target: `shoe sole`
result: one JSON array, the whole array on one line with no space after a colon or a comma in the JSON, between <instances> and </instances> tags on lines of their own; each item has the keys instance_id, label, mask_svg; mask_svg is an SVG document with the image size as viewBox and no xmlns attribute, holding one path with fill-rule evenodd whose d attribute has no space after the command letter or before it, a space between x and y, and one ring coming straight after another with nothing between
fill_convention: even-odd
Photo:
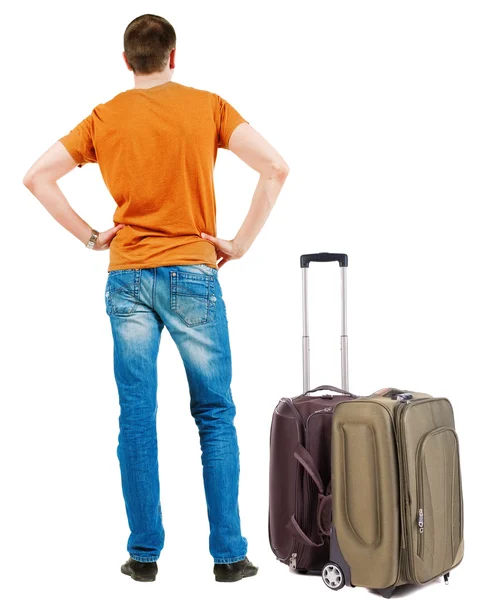
<instances>
[{"instance_id":1,"label":"shoe sole","mask_svg":"<svg viewBox=\"0 0 493 600\"><path fill-rule=\"evenodd\" d=\"M241 574L240 575L235 577L236 578L218 578L216 575L215 580L218 582L235 582L247 577L251 577L257 574L258 570L253 573Z\"/></svg>"},{"instance_id":2,"label":"shoe sole","mask_svg":"<svg viewBox=\"0 0 493 600\"><path fill-rule=\"evenodd\" d=\"M121 570L121 572L126 575L130 576L133 580L141 582L150 582L155 581L156 577L154 576L145 578L137 576L132 572L126 570L122 565Z\"/></svg>"}]
</instances>

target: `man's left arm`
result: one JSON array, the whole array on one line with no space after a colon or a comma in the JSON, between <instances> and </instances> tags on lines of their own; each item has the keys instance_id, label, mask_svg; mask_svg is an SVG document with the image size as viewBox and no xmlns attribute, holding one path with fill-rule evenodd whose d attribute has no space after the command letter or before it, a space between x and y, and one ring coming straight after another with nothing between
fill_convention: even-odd
<instances>
[{"instance_id":1,"label":"man's left arm","mask_svg":"<svg viewBox=\"0 0 493 600\"><path fill-rule=\"evenodd\" d=\"M92 227L79 216L70 205L58 185L58 180L76 167L80 167L87 162L97 162L96 156L92 139L92 113L66 135L58 140L40 156L27 172L23 179L24 184L41 203L57 222L82 242L86 244L91 237ZM120 224L104 232L100 232L93 249L98 250L108 249L111 241L116 234L124 225Z\"/></svg>"}]
</instances>

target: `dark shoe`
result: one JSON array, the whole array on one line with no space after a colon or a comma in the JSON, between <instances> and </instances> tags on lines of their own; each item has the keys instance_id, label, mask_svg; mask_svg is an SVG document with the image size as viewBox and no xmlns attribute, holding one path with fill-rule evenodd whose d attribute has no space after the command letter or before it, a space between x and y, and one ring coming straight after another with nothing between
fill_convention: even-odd
<instances>
[{"instance_id":1,"label":"dark shoe","mask_svg":"<svg viewBox=\"0 0 493 600\"><path fill-rule=\"evenodd\" d=\"M149 582L155 580L158 569L157 562L143 562L137 561L130 557L121 567L121 572L132 577L135 581Z\"/></svg>"},{"instance_id":2,"label":"dark shoe","mask_svg":"<svg viewBox=\"0 0 493 600\"><path fill-rule=\"evenodd\" d=\"M224 564L222 563L215 563L213 571L215 576L216 581L223 582L232 582L241 580L242 578L256 575L258 571L258 567L255 567L246 557L242 561Z\"/></svg>"}]
</instances>

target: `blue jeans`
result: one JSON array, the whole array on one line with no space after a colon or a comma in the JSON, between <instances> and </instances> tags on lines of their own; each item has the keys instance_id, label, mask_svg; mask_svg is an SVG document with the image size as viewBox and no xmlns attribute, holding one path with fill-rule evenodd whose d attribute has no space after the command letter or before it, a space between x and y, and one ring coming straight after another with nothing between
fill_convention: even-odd
<instances>
[{"instance_id":1,"label":"blue jeans","mask_svg":"<svg viewBox=\"0 0 493 600\"><path fill-rule=\"evenodd\" d=\"M215 563L229 563L243 560L247 551L247 540L241 535L238 499L239 477L239 451L234 420L236 411L230 388L232 373L228 323L217 269L202 264L109 271L105 291L106 311L110 319L114 345L114 372L119 398L120 409L117 454L119 460L123 495L130 532L127 547L130 556L137 561L150 562L157 560L163 547L165 535L162 522L156 425L157 403L157 359L162 329L166 327L177 346L184 364L190 393L190 411L198 427L202 455L203 477L210 529L209 549ZM185 489L170 483L167 493L186 493ZM193 526L184 522L184 528Z\"/></svg>"}]
</instances>

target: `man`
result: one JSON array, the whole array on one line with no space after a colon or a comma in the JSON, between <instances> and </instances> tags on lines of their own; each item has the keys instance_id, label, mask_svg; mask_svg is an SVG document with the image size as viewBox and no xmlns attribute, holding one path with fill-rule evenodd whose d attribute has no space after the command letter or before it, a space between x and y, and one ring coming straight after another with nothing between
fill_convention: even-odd
<instances>
[{"instance_id":1,"label":"man","mask_svg":"<svg viewBox=\"0 0 493 600\"><path fill-rule=\"evenodd\" d=\"M209 548L214 561L213 572L217 581L237 581L258 571L247 558L247 540L241 533L238 499L239 473L239 451L234 423L235 407L231 392L231 359L227 318L217 271L228 262L244 256L265 223L289 172L284 160L227 101L216 94L171 81L175 66L176 34L170 23L157 15L145 14L133 20L125 29L123 59L134 75L134 87L95 107L85 119L48 149L30 168L23 182L59 223L92 250L111 250L105 296L114 344L114 372L120 403L118 451L123 494L130 531L127 547L130 556L120 570L138 581L155 581L158 560L165 541L161 511L156 428L157 358L162 328L166 326L183 359L190 391L190 409L198 427L202 453L203 475L210 529ZM229 149L260 175L251 206L236 236L231 241L217 238L213 173L218 148ZM114 227L99 233L72 210L56 182L66 173L89 162L98 163L105 183L117 204L114 216Z\"/></svg>"}]
</instances>

